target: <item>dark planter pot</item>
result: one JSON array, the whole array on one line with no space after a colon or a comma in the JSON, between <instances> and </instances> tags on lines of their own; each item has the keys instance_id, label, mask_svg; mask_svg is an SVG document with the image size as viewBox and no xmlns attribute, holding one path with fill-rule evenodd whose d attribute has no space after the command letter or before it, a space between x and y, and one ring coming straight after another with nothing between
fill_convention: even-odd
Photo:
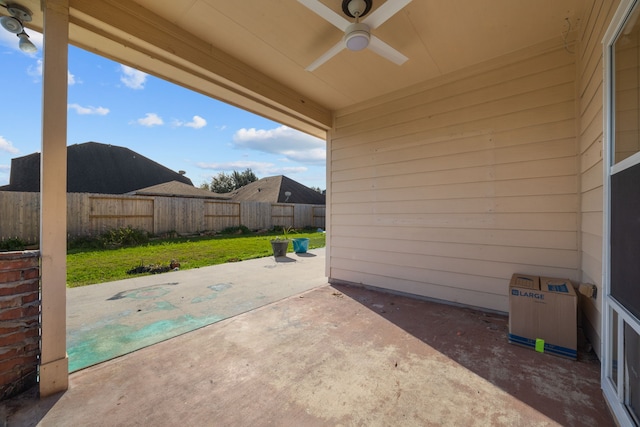
<instances>
[{"instance_id":1,"label":"dark planter pot","mask_svg":"<svg viewBox=\"0 0 640 427\"><path fill-rule=\"evenodd\" d=\"M281 257L286 256L289 244L289 240L271 240L271 243L273 251L274 257Z\"/></svg>"},{"instance_id":2,"label":"dark planter pot","mask_svg":"<svg viewBox=\"0 0 640 427\"><path fill-rule=\"evenodd\" d=\"M293 242L293 248L295 253L306 253L308 249L309 242L309 238L296 238L292 240Z\"/></svg>"}]
</instances>

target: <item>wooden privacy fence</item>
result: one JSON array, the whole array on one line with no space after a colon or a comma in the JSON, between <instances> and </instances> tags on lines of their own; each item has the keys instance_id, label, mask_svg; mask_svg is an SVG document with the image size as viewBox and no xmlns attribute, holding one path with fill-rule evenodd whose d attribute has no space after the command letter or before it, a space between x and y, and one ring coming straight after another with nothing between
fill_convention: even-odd
<instances>
[{"instance_id":1,"label":"wooden privacy fence","mask_svg":"<svg viewBox=\"0 0 640 427\"><path fill-rule=\"evenodd\" d=\"M112 195L80 193L67 193L67 231L69 237L98 235L107 230L130 226L155 234L174 232L181 234L193 234L210 231L219 231L229 227L244 225L252 230L267 229L278 226L325 228L325 205L289 204L277 204L262 202L236 202L180 197ZM39 238L39 222L40 200L39 193L15 192L0 192L0 240L19 238L28 242L36 242Z\"/></svg>"}]
</instances>

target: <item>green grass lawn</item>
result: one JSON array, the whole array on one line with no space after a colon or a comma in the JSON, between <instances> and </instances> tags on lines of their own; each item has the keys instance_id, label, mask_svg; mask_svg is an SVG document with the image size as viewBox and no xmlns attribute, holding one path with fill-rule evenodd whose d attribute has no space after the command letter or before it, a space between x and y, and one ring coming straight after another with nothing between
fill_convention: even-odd
<instances>
[{"instance_id":1,"label":"green grass lawn","mask_svg":"<svg viewBox=\"0 0 640 427\"><path fill-rule=\"evenodd\" d=\"M281 232L256 235L231 235L155 240L141 246L112 249L77 249L69 250L67 256L67 287L76 287L139 276L127 274L127 271L142 265L159 265L168 266L172 259L180 263L180 269L189 269L268 256L272 255L270 241ZM316 232L307 233L301 232L289 236L289 238L309 237L309 249L325 247L325 234ZM289 251L293 251L293 245L289 244Z\"/></svg>"}]
</instances>

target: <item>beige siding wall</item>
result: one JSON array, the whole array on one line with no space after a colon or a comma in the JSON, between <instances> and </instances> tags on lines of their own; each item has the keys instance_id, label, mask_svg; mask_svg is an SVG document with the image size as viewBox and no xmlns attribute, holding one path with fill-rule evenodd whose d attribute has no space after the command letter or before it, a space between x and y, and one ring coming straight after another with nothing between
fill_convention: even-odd
<instances>
[{"instance_id":1,"label":"beige siding wall","mask_svg":"<svg viewBox=\"0 0 640 427\"><path fill-rule=\"evenodd\" d=\"M335 281L347 281L503 311L508 311L507 287L511 274L517 272L578 279L580 270L578 245L579 203L575 94L576 56L564 50L556 41L520 52L443 79L431 81L399 94L337 113L330 143L330 277Z\"/></svg>"},{"instance_id":2,"label":"beige siding wall","mask_svg":"<svg viewBox=\"0 0 640 427\"><path fill-rule=\"evenodd\" d=\"M598 296L597 300L581 298L581 304L583 327L596 352L600 353L601 321L602 282L603 212L603 159L603 54L602 39L612 17L618 6L618 1L593 0L583 20L583 30L579 37L577 53L578 75L579 145L579 161L581 200L581 227L580 231L581 251L581 281L598 285Z\"/></svg>"}]
</instances>

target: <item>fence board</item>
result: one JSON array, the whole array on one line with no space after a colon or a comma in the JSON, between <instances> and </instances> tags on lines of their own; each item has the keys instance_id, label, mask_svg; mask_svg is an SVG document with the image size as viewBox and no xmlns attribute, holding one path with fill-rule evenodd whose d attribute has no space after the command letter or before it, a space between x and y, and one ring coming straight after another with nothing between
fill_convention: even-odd
<instances>
[{"instance_id":1,"label":"fence board","mask_svg":"<svg viewBox=\"0 0 640 427\"><path fill-rule=\"evenodd\" d=\"M273 221L271 215L271 203L266 203L249 201L241 203L241 212L242 224L253 230L261 230L268 229L273 227Z\"/></svg>"},{"instance_id":2,"label":"fence board","mask_svg":"<svg viewBox=\"0 0 640 427\"><path fill-rule=\"evenodd\" d=\"M205 218L206 230L222 230L231 227L237 227L243 224L242 223L240 203L236 202L229 202L207 201L205 204Z\"/></svg>"},{"instance_id":3,"label":"fence board","mask_svg":"<svg viewBox=\"0 0 640 427\"><path fill-rule=\"evenodd\" d=\"M314 228L320 228L324 229L325 225L326 207L324 206L312 206L312 224Z\"/></svg>"},{"instance_id":4,"label":"fence board","mask_svg":"<svg viewBox=\"0 0 640 427\"><path fill-rule=\"evenodd\" d=\"M170 197L156 197L154 205L154 228L156 234L175 232L182 234L196 233L207 230L205 218L202 214L205 209L205 203L204 199L184 198L179 199Z\"/></svg>"},{"instance_id":5,"label":"fence board","mask_svg":"<svg viewBox=\"0 0 640 427\"><path fill-rule=\"evenodd\" d=\"M40 200L37 193L22 193L0 192L0 240L5 240L11 238L20 238L26 241L32 242L38 240L39 230L39 222Z\"/></svg>"},{"instance_id":6,"label":"fence board","mask_svg":"<svg viewBox=\"0 0 640 427\"><path fill-rule=\"evenodd\" d=\"M295 223L295 208L293 204L271 204L271 218L274 226L289 227L294 227Z\"/></svg>"},{"instance_id":7,"label":"fence board","mask_svg":"<svg viewBox=\"0 0 640 427\"><path fill-rule=\"evenodd\" d=\"M195 234L208 231L220 231L226 228L243 225L252 230L261 230L281 226L325 228L325 207L320 205L284 204L275 204L264 202L241 202L213 201L206 199L153 196L106 195L83 193L67 193L67 233L69 237L97 235L109 229L131 226L155 234L174 232L181 234ZM11 238L19 238L30 243L39 241L39 227L40 193L10 192L0 192L0 240Z\"/></svg>"},{"instance_id":8,"label":"fence board","mask_svg":"<svg viewBox=\"0 0 640 427\"><path fill-rule=\"evenodd\" d=\"M154 198L147 198L116 196L89 195L89 216L90 228L95 234L99 234L107 230L121 228L129 226L133 228L145 230L155 234L154 223Z\"/></svg>"}]
</instances>

